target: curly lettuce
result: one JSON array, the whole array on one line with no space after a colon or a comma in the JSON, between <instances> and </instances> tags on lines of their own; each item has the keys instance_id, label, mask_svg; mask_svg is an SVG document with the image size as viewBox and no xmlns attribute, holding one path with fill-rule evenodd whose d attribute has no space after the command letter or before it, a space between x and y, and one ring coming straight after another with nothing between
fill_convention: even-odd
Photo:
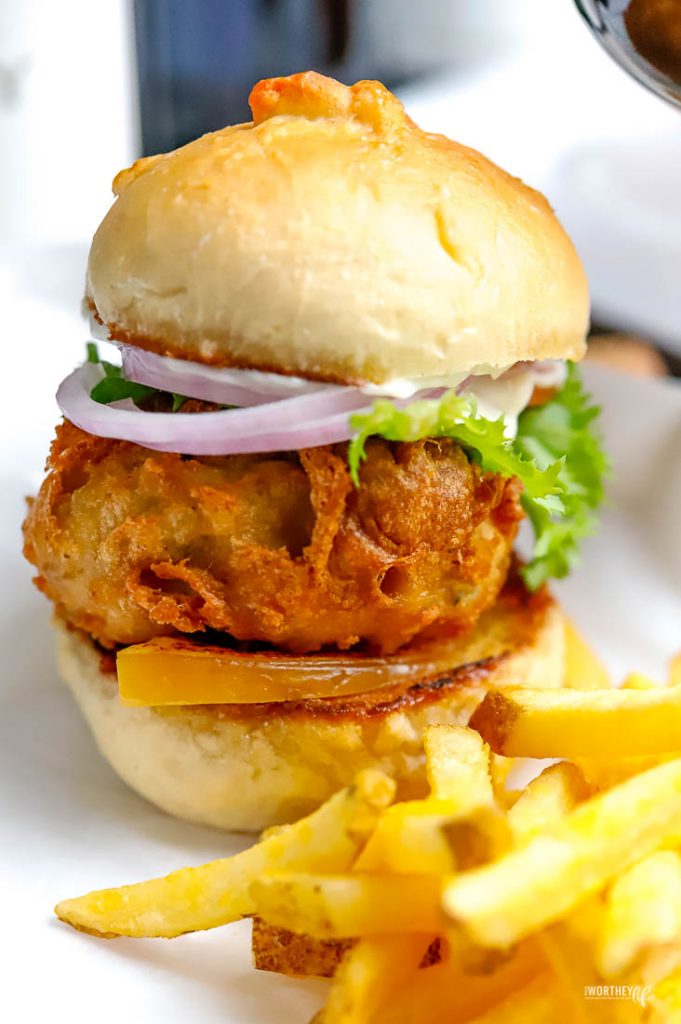
<instances>
[{"instance_id":1,"label":"curly lettuce","mask_svg":"<svg viewBox=\"0 0 681 1024\"><path fill-rule=\"evenodd\" d=\"M527 409L520 415L515 439L505 438L503 419L491 420L478 416L475 398L450 392L441 398L416 401L400 410L388 399L377 400L369 412L354 414L349 421L355 433L349 445L349 466L355 485L359 484L359 466L365 455L366 439L375 434L392 441L414 441L429 437L450 437L458 442L483 471L518 478L523 485L522 504L534 532L534 547L531 559L522 572L529 589L537 589L550 578L566 577L578 560L581 540L596 530L597 518L595 512L602 500L609 464L594 426L600 410L591 403L575 364L569 364L565 385L544 405Z\"/></svg>"}]
</instances>

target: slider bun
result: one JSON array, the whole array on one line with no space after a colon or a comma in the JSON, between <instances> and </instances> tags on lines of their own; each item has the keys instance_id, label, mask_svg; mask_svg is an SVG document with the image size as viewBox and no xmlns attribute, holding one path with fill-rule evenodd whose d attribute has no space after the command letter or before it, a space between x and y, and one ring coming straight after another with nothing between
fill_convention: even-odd
<instances>
[{"instance_id":1,"label":"slider bun","mask_svg":"<svg viewBox=\"0 0 681 1024\"><path fill-rule=\"evenodd\" d=\"M452 669L446 678L409 686L397 686L353 697L270 704L151 708L122 706L119 700L115 673L105 670L99 650L86 635L57 623L60 669L93 732L102 754L133 789L166 811L181 818L226 829L253 831L295 819L311 811L365 767L379 767L396 778L400 799L421 796L426 792L422 738L423 728L430 723L467 723L488 688L517 684L556 687L562 684L564 664L564 621L559 607L545 591L531 598L517 580L509 584L493 609L484 614L473 631L452 642Z\"/></svg>"},{"instance_id":2,"label":"slider bun","mask_svg":"<svg viewBox=\"0 0 681 1024\"><path fill-rule=\"evenodd\" d=\"M419 129L406 115L400 102L378 82L360 82L350 88L312 72L259 82L250 94L253 122L213 132L169 154L141 159L114 179L115 202L95 235L89 260L87 297L113 337L154 351L223 366L247 367L346 383L468 372L483 366L504 367L518 360L581 358L588 318L588 294L584 273L574 249L545 199L471 149Z\"/></svg>"}]
</instances>

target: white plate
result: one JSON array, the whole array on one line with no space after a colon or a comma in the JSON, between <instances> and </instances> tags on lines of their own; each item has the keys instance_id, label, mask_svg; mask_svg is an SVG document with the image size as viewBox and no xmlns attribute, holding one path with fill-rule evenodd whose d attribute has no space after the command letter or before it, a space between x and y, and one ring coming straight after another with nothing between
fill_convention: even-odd
<instances>
[{"instance_id":1,"label":"white plate","mask_svg":"<svg viewBox=\"0 0 681 1024\"><path fill-rule=\"evenodd\" d=\"M278 1024L307 1021L318 1005L326 984L291 981L251 970L247 923L170 942L121 940L107 943L75 933L52 918L55 901L97 887L133 881L236 851L244 841L170 819L131 793L99 759L94 744L54 669L48 604L31 586L29 569L20 556L19 526L24 495L36 485L49 439L47 423L56 419L47 396L57 382L56 363L65 371L79 349L82 327L52 304L22 303L20 285L26 267L15 268L15 312L30 311L32 320L17 321L4 383L0 442L4 463L0 534L3 573L0 584L0 633L2 656L0 719L0 892L2 896L0 1018L9 1021L70 1020L72 1024L113 1023L127 1018L137 1024L183 1021L244 1023L276 1019ZM617 472L601 534L586 546L583 570L559 588L569 611L618 672L633 667L661 672L666 658L681 645L681 549L678 526L681 503L681 390L671 383L637 382L600 371L589 373L589 382L606 408L605 425ZM61 359L54 340L62 335L65 355ZM72 279L65 282L67 297L78 289Z\"/></svg>"}]
</instances>

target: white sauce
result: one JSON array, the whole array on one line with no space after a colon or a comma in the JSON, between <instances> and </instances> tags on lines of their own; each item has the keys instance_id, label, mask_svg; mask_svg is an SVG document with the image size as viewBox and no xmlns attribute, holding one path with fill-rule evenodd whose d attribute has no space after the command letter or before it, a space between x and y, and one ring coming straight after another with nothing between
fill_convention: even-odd
<instances>
[{"instance_id":1,"label":"white sauce","mask_svg":"<svg viewBox=\"0 0 681 1024\"><path fill-rule=\"evenodd\" d=\"M553 364L541 363L520 366L500 378L494 379L485 376L474 378L467 384L462 393L476 396L479 415L489 419L497 419L503 415L506 436L511 439L517 432L518 416L528 406L535 387L549 388L563 386L566 374L565 363L557 362Z\"/></svg>"},{"instance_id":2,"label":"white sauce","mask_svg":"<svg viewBox=\"0 0 681 1024\"><path fill-rule=\"evenodd\" d=\"M362 392L373 397L385 397L405 399L411 397L420 391L432 389L445 388L449 390L458 388L469 376L489 376L495 378L506 372L510 367L494 368L482 365L474 367L469 373L463 372L455 374L436 376L427 376L412 378L398 378L379 384L368 383L360 386Z\"/></svg>"},{"instance_id":3,"label":"white sauce","mask_svg":"<svg viewBox=\"0 0 681 1024\"><path fill-rule=\"evenodd\" d=\"M474 396L477 401L478 411L482 417L493 420L504 417L506 436L510 438L516 435L518 416L528 405L536 386L547 388L560 387L565 382L566 366L562 361L542 361L533 363L522 363L509 367L496 368L476 367L474 373L469 375L461 374L444 377L417 378L396 380L383 385L369 385L362 387L362 391L373 396L407 398L426 388L460 389L461 394Z\"/></svg>"}]
</instances>

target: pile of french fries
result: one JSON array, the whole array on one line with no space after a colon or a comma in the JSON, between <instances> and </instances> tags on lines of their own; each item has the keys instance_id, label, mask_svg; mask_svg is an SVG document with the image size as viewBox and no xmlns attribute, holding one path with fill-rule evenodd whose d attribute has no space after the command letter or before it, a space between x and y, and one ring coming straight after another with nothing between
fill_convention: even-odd
<instances>
[{"instance_id":1,"label":"pile of french fries","mask_svg":"<svg viewBox=\"0 0 681 1024\"><path fill-rule=\"evenodd\" d=\"M666 687L632 674L620 689L611 689L600 665L573 636L568 659L568 680L581 686L557 690L508 689L489 693L467 727L432 725L423 736L429 794L418 800L396 803L394 781L378 771L367 771L304 820L267 831L256 845L238 855L139 884L96 892L58 904L57 916L78 929L100 936L171 937L252 916L255 966L288 974L332 976L328 998L316 1024L396 1024L590 1022L669 1024L681 1020L681 656L674 660ZM508 758L559 758L521 789L514 789L504 777Z\"/></svg>"}]
</instances>

